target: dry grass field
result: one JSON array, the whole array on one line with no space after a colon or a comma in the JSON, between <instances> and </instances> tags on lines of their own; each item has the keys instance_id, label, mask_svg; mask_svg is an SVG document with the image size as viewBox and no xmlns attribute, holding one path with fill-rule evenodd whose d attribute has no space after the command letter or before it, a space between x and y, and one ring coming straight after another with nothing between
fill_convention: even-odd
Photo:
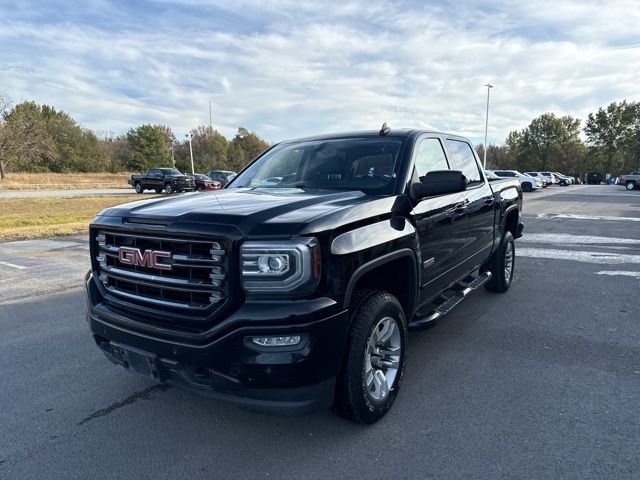
<instances>
[{"instance_id":1,"label":"dry grass field","mask_svg":"<svg viewBox=\"0 0 640 480\"><path fill-rule=\"evenodd\" d=\"M141 200L140 196L119 196L55 198L40 198L8 199L0 201L0 243L10 241L83 233L87 231L89 221L103 208L136 200ZM147 195L143 199L156 197Z\"/></svg>"},{"instance_id":2,"label":"dry grass field","mask_svg":"<svg viewBox=\"0 0 640 480\"><path fill-rule=\"evenodd\" d=\"M70 189L97 188L132 188L126 183L131 173L119 173L115 174L109 173L8 173L6 178L0 182L0 190L47 190Z\"/></svg>"}]
</instances>

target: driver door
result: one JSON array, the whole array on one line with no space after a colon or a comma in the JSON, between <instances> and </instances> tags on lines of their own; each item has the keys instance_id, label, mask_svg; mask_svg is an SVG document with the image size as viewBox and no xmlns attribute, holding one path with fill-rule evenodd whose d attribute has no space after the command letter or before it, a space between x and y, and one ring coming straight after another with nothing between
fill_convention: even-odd
<instances>
[{"instance_id":1,"label":"driver door","mask_svg":"<svg viewBox=\"0 0 640 480\"><path fill-rule=\"evenodd\" d=\"M467 232L465 198L464 191L425 198L414 203L412 213L420 243L421 289L419 303L422 304L430 300L459 277L459 264L463 259L462 254L465 247ZM414 172L412 182L418 182L428 171L445 170L450 169L441 138L434 136L420 138L414 151Z\"/></svg>"}]
</instances>

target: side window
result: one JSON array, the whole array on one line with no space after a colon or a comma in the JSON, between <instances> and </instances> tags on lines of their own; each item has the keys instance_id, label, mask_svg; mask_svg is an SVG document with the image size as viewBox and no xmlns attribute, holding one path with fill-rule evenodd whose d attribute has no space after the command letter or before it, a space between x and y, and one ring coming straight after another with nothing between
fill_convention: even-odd
<instances>
[{"instance_id":1,"label":"side window","mask_svg":"<svg viewBox=\"0 0 640 480\"><path fill-rule=\"evenodd\" d=\"M424 177L429 171L442 170L448 170L449 168L444 151L438 138L427 138L422 140L418 146L415 159L415 168L419 177Z\"/></svg>"},{"instance_id":2,"label":"side window","mask_svg":"<svg viewBox=\"0 0 640 480\"><path fill-rule=\"evenodd\" d=\"M447 144L450 150L452 157L452 169L461 170L467 179L467 184L470 185L476 184L482 182L482 177L472 149L468 143L461 141L448 139Z\"/></svg>"}]
</instances>

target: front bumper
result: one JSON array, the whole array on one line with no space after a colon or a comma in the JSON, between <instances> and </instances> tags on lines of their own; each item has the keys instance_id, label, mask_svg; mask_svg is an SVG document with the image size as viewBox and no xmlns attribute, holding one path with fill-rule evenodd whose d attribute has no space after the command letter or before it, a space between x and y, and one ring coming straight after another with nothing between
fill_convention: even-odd
<instances>
[{"instance_id":1,"label":"front bumper","mask_svg":"<svg viewBox=\"0 0 640 480\"><path fill-rule=\"evenodd\" d=\"M205 341L185 341L184 337L161 337L114 320L117 316L104 315L108 308L104 303L92 277L88 275L86 285L88 308L87 319L96 344L113 363L148 376L218 400L234 404L244 409L282 415L301 415L331 405L337 376L341 365L347 330L347 312L333 302L311 302L303 306L300 301L262 302L247 302L199 337ZM289 335L301 335L303 339L296 347L259 347L247 340L250 336ZM140 367L139 361L147 364Z\"/></svg>"}]
</instances>

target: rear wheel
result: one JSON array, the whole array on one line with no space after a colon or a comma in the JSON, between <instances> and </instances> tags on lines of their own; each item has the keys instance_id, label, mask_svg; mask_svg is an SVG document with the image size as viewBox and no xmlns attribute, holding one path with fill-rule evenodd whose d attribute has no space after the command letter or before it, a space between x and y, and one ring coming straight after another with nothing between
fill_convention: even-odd
<instances>
[{"instance_id":1,"label":"rear wheel","mask_svg":"<svg viewBox=\"0 0 640 480\"><path fill-rule=\"evenodd\" d=\"M401 384L405 365L407 338L407 325L405 315L399 302L393 295L382 291L360 291L353 295L351 325L343 367L337 384L336 405L345 417L357 423L371 424L383 417L391 409Z\"/></svg>"},{"instance_id":2,"label":"rear wheel","mask_svg":"<svg viewBox=\"0 0 640 480\"><path fill-rule=\"evenodd\" d=\"M523 191L527 192L531 192L533 189L532 183L526 182L522 184L522 187Z\"/></svg>"},{"instance_id":3,"label":"rear wheel","mask_svg":"<svg viewBox=\"0 0 640 480\"><path fill-rule=\"evenodd\" d=\"M626 189L630 191L635 189L636 187L636 183L632 181L628 181L627 183L626 181Z\"/></svg>"},{"instance_id":4,"label":"rear wheel","mask_svg":"<svg viewBox=\"0 0 640 480\"><path fill-rule=\"evenodd\" d=\"M136 182L134 186L135 191L139 194L141 194L144 192L144 188L142 186L140 182Z\"/></svg>"},{"instance_id":5,"label":"rear wheel","mask_svg":"<svg viewBox=\"0 0 640 480\"><path fill-rule=\"evenodd\" d=\"M167 194L170 194L174 192L174 190L173 186L169 183L168 183L166 184L165 185L165 190Z\"/></svg>"},{"instance_id":6,"label":"rear wheel","mask_svg":"<svg viewBox=\"0 0 640 480\"><path fill-rule=\"evenodd\" d=\"M502 240L498 249L492 256L489 262L489 269L492 275L491 279L485 285L486 289L493 292L502 293L507 291L512 283L515 265L515 244L514 237L508 230L503 236Z\"/></svg>"}]
</instances>

